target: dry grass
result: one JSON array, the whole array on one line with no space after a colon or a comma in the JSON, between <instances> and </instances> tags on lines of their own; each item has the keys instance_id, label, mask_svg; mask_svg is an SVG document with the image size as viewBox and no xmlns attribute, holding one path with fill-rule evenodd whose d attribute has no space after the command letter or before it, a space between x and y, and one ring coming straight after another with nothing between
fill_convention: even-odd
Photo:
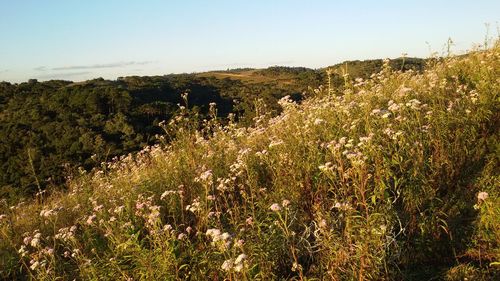
<instances>
[{"instance_id":1,"label":"dry grass","mask_svg":"<svg viewBox=\"0 0 500 281\"><path fill-rule=\"evenodd\" d=\"M290 85L294 83L294 77L290 75L281 75L277 77L267 76L258 74L259 68L254 70L250 70L234 72L226 71L219 71L221 72L216 71L206 72L197 74L198 77L214 77L218 79L223 79L228 78L234 80L238 80L243 82L252 84L263 83L276 83L279 85Z\"/></svg>"}]
</instances>

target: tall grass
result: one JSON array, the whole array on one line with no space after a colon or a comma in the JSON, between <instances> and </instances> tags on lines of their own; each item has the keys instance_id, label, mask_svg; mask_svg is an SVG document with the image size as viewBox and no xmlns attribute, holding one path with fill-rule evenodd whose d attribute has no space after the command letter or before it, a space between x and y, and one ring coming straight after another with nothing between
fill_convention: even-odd
<instances>
[{"instance_id":1,"label":"tall grass","mask_svg":"<svg viewBox=\"0 0 500 281\"><path fill-rule=\"evenodd\" d=\"M243 128L232 122L222 127L212 106L213 117L200 130L185 111L164 127L170 141L104 164L101 169L86 173L71 181L69 190L13 206L2 206L0 228L0 273L5 279L20 278L43 280L101 279L108 280L275 280L377 280L437 278L452 280L493 278L499 274L500 251L498 245L500 232L499 161L499 138L500 47L496 45L489 50L472 52L465 56L437 60L423 73L393 71L387 64L381 72L366 80L347 81L343 93L319 89L308 99L298 104L287 98L281 99L282 115L272 118L260 109L254 126Z\"/></svg>"}]
</instances>

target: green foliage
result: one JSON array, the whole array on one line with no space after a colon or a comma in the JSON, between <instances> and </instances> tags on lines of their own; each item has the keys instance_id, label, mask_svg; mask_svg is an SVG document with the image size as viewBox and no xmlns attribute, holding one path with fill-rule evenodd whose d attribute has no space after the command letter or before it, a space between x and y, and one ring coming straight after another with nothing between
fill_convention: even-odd
<instances>
[{"instance_id":1,"label":"green foliage","mask_svg":"<svg viewBox=\"0 0 500 281\"><path fill-rule=\"evenodd\" d=\"M168 120L178 111L182 93L189 92L189 105L193 110L197 110L204 114L208 113L208 104L214 102L218 104L220 116L224 116L233 111L233 99L239 99L239 110L240 115L252 108L244 105L253 103L252 97L237 98L244 84L232 81L221 81L214 79L197 78L192 75L174 75L161 77L128 77L115 81L107 81L100 79L79 83L64 81L52 81L40 83L34 80L27 83L13 84L2 82L0 89L0 157L1 161L0 178L0 187L3 197L17 197L13 194L28 194L37 190L37 180L42 187L59 185L65 181L65 177L73 175L76 167L81 166L87 170L116 156L140 150L144 146L156 142L155 135L163 133L158 123L164 120ZM34 170L28 164L28 150L32 154ZM276 103L276 97L272 96L269 102ZM284 90L278 97L291 93Z\"/></svg>"}]
</instances>

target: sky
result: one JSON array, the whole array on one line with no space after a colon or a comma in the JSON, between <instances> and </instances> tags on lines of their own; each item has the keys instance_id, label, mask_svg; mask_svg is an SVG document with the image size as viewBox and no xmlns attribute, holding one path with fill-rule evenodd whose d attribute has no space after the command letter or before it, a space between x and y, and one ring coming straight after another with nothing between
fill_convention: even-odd
<instances>
[{"instance_id":1,"label":"sky","mask_svg":"<svg viewBox=\"0 0 500 281\"><path fill-rule=\"evenodd\" d=\"M488 32L485 24L489 24L489 36L497 38L500 18L500 0L415 0L411 1L381 0L376 1L290 0L114 0L0 0L0 81L21 82L30 79L46 80L55 79L79 81L100 77L108 79L133 75L156 75L247 67L261 68L276 65L318 68L353 59L395 58L406 52L411 57L427 57L433 52L442 53L449 37L454 43L452 50L456 53L462 53L483 41Z\"/></svg>"}]
</instances>

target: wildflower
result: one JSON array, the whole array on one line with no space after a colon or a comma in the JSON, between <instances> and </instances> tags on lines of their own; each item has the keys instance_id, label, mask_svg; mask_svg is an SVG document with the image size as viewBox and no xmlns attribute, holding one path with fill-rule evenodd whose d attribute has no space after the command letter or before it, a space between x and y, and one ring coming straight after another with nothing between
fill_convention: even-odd
<instances>
[{"instance_id":1,"label":"wildflower","mask_svg":"<svg viewBox=\"0 0 500 281\"><path fill-rule=\"evenodd\" d=\"M240 249L243 245L245 241L242 239L240 239L236 241L235 246L240 247Z\"/></svg>"},{"instance_id":2,"label":"wildflower","mask_svg":"<svg viewBox=\"0 0 500 281\"><path fill-rule=\"evenodd\" d=\"M218 229L207 229L206 234L208 236L216 236L220 235L220 230Z\"/></svg>"},{"instance_id":3,"label":"wildflower","mask_svg":"<svg viewBox=\"0 0 500 281\"><path fill-rule=\"evenodd\" d=\"M96 217L96 215L94 214L90 216L86 219L88 220L85 222L89 225L91 225Z\"/></svg>"},{"instance_id":4,"label":"wildflower","mask_svg":"<svg viewBox=\"0 0 500 281\"><path fill-rule=\"evenodd\" d=\"M140 210L144 208L146 204L147 203L141 202L137 202L136 205L136 209Z\"/></svg>"},{"instance_id":5,"label":"wildflower","mask_svg":"<svg viewBox=\"0 0 500 281\"><path fill-rule=\"evenodd\" d=\"M210 182L212 178L212 171L210 170L208 170L204 172L199 176L199 178L201 181Z\"/></svg>"},{"instance_id":6,"label":"wildflower","mask_svg":"<svg viewBox=\"0 0 500 281\"><path fill-rule=\"evenodd\" d=\"M327 162L323 165L319 165L318 167L320 171L325 172L331 171L333 168L333 164L331 162Z\"/></svg>"},{"instance_id":7,"label":"wildflower","mask_svg":"<svg viewBox=\"0 0 500 281\"><path fill-rule=\"evenodd\" d=\"M384 234L387 229L387 226L385 225L381 225L380 228L381 229Z\"/></svg>"},{"instance_id":8,"label":"wildflower","mask_svg":"<svg viewBox=\"0 0 500 281\"><path fill-rule=\"evenodd\" d=\"M235 262L236 264L241 263L247 258L247 255L243 253L241 254L236 258Z\"/></svg>"},{"instance_id":9,"label":"wildflower","mask_svg":"<svg viewBox=\"0 0 500 281\"><path fill-rule=\"evenodd\" d=\"M54 249L52 248L46 248L45 251L48 255L53 255L54 251Z\"/></svg>"},{"instance_id":10,"label":"wildflower","mask_svg":"<svg viewBox=\"0 0 500 281\"><path fill-rule=\"evenodd\" d=\"M390 100L388 103L388 110L394 112L398 111L400 109L400 105L399 105L395 103L393 102L395 101Z\"/></svg>"},{"instance_id":11,"label":"wildflower","mask_svg":"<svg viewBox=\"0 0 500 281\"><path fill-rule=\"evenodd\" d=\"M282 206L286 208L290 203L290 201L286 199L285 198L282 202Z\"/></svg>"},{"instance_id":12,"label":"wildflower","mask_svg":"<svg viewBox=\"0 0 500 281\"><path fill-rule=\"evenodd\" d=\"M484 201L488 198L489 194L486 192L479 192L477 196L478 201Z\"/></svg>"},{"instance_id":13,"label":"wildflower","mask_svg":"<svg viewBox=\"0 0 500 281\"><path fill-rule=\"evenodd\" d=\"M28 236L23 239L23 243L26 245L30 244L30 243L32 239L32 237Z\"/></svg>"},{"instance_id":14,"label":"wildflower","mask_svg":"<svg viewBox=\"0 0 500 281\"><path fill-rule=\"evenodd\" d=\"M407 87L403 87L399 89L399 94L403 96L404 95L412 90L412 89Z\"/></svg>"},{"instance_id":15,"label":"wildflower","mask_svg":"<svg viewBox=\"0 0 500 281\"><path fill-rule=\"evenodd\" d=\"M114 209L114 211L117 215L118 214L122 213L125 207L126 206L121 205L123 206L119 206Z\"/></svg>"},{"instance_id":16,"label":"wildflower","mask_svg":"<svg viewBox=\"0 0 500 281\"><path fill-rule=\"evenodd\" d=\"M164 192L163 192L160 197L161 200L163 200L168 196L172 194L175 194L176 192L177 191L168 190Z\"/></svg>"},{"instance_id":17,"label":"wildflower","mask_svg":"<svg viewBox=\"0 0 500 281\"><path fill-rule=\"evenodd\" d=\"M27 256L25 255L29 252L26 250L26 248L23 244L18 251L18 252L21 256L22 257Z\"/></svg>"},{"instance_id":18,"label":"wildflower","mask_svg":"<svg viewBox=\"0 0 500 281\"><path fill-rule=\"evenodd\" d=\"M244 267L244 261L246 260L247 256L248 255L241 253L243 254L238 255L234 262L234 270L237 272L241 272L241 271Z\"/></svg>"},{"instance_id":19,"label":"wildflower","mask_svg":"<svg viewBox=\"0 0 500 281\"><path fill-rule=\"evenodd\" d=\"M412 99L406 103L406 106L416 110L420 108L421 102L419 100L415 99Z\"/></svg>"},{"instance_id":20,"label":"wildflower","mask_svg":"<svg viewBox=\"0 0 500 281\"><path fill-rule=\"evenodd\" d=\"M43 217L47 218L51 216L55 215L55 211L51 209L47 210L43 209L45 210L43 210L40 212L40 216Z\"/></svg>"},{"instance_id":21,"label":"wildflower","mask_svg":"<svg viewBox=\"0 0 500 281\"><path fill-rule=\"evenodd\" d=\"M213 242L216 242L221 240L221 231L218 229L209 229L206 231L206 235L211 237Z\"/></svg>"},{"instance_id":22,"label":"wildflower","mask_svg":"<svg viewBox=\"0 0 500 281\"><path fill-rule=\"evenodd\" d=\"M279 212L281 209L280 205L277 203L275 203L271 205L270 208L271 210L275 212Z\"/></svg>"},{"instance_id":23,"label":"wildflower","mask_svg":"<svg viewBox=\"0 0 500 281\"><path fill-rule=\"evenodd\" d=\"M167 224L163 226L163 231L168 232L172 230L173 229L171 225L169 224Z\"/></svg>"},{"instance_id":24,"label":"wildflower","mask_svg":"<svg viewBox=\"0 0 500 281\"><path fill-rule=\"evenodd\" d=\"M246 220L246 224L249 225L253 225L254 222L252 217L248 217Z\"/></svg>"},{"instance_id":25,"label":"wildflower","mask_svg":"<svg viewBox=\"0 0 500 281\"><path fill-rule=\"evenodd\" d=\"M226 232L224 233L220 236L223 241L229 240L228 239L232 236L228 233Z\"/></svg>"},{"instance_id":26,"label":"wildflower","mask_svg":"<svg viewBox=\"0 0 500 281\"><path fill-rule=\"evenodd\" d=\"M271 142L268 147L271 148L277 146L278 146L284 143L282 140L275 140L271 141Z\"/></svg>"},{"instance_id":27,"label":"wildflower","mask_svg":"<svg viewBox=\"0 0 500 281\"><path fill-rule=\"evenodd\" d=\"M35 261L35 263L34 261L30 267L31 270L34 270L41 264L37 261Z\"/></svg>"},{"instance_id":28,"label":"wildflower","mask_svg":"<svg viewBox=\"0 0 500 281\"><path fill-rule=\"evenodd\" d=\"M183 233L180 233L177 238L179 240L183 240L187 238L187 235Z\"/></svg>"},{"instance_id":29,"label":"wildflower","mask_svg":"<svg viewBox=\"0 0 500 281\"><path fill-rule=\"evenodd\" d=\"M325 121L322 119L318 118L314 120L314 125L319 125L324 123Z\"/></svg>"},{"instance_id":30,"label":"wildflower","mask_svg":"<svg viewBox=\"0 0 500 281\"><path fill-rule=\"evenodd\" d=\"M72 252L71 257L75 258L76 257L81 253L80 249L73 249L73 254Z\"/></svg>"},{"instance_id":31,"label":"wildflower","mask_svg":"<svg viewBox=\"0 0 500 281\"><path fill-rule=\"evenodd\" d=\"M292 266L292 271L294 272L298 270L301 270L302 268L302 266L296 262L294 262Z\"/></svg>"},{"instance_id":32,"label":"wildflower","mask_svg":"<svg viewBox=\"0 0 500 281\"><path fill-rule=\"evenodd\" d=\"M322 228L326 228L327 227L327 223L325 219L323 219L319 222L319 226Z\"/></svg>"},{"instance_id":33,"label":"wildflower","mask_svg":"<svg viewBox=\"0 0 500 281\"><path fill-rule=\"evenodd\" d=\"M187 205L185 208L186 211L191 211L189 212L195 213L200 210L201 206L201 205L198 198L197 198L195 199L194 199L191 205Z\"/></svg>"},{"instance_id":34,"label":"wildflower","mask_svg":"<svg viewBox=\"0 0 500 281\"><path fill-rule=\"evenodd\" d=\"M33 236L33 240L32 238L30 244L32 247L38 247L40 245L40 241L41 233L36 233L34 237Z\"/></svg>"},{"instance_id":35,"label":"wildflower","mask_svg":"<svg viewBox=\"0 0 500 281\"><path fill-rule=\"evenodd\" d=\"M97 205L99 206L95 206L93 210L96 212L98 212L103 209L103 205Z\"/></svg>"},{"instance_id":36,"label":"wildflower","mask_svg":"<svg viewBox=\"0 0 500 281\"><path fill-rule=\"evenodd\" d=\"M228 259L230 260L225 260L222 265L221 268L223 270L228 272L231 271L234 265L234 260L232 259Z\"/></svg>"},{"instance_id":37,"label":"wildflower","mask_svg":"<svg viewBox=\"0 0 500 281\"><path fill-rule=\"evenodd\" d=\"M342 203L336 202L333 207L334 208L335 208L346 211L347 210L352 209L350 205L348 204L350 203Z\"/></svg>"},{"instance_id":38,"label":"wildflower","mask_svg":"<svg viewBox=\"0 0 500 281\"><path fill-rule=\"evenodd\" d=\"M70 257L71 253L69 251L65 251L63 254L64 257L66 258Z\"/></svg>"},{"instance_id":39,"label":"wildflower","mask_svg":"<svg viewBox=\"0 0 500 281\"><path fill-rule=\"evenodd\" d=\"M234 265L234 270L237 272L241 272L244 266L244 264L242 263L238 263Z\"/></svg>"},{"instance_id":40,"label":"wildflower","mask_svg":"<svg viewBox=\"0 0 500 281\"><path fill-rule=\"evenodd\" d=\"M261 150L263 151L259 151L254 154L258 157L265 157L263 156L267 155L268 151L265 149Z\"/></svg>"}]
</instances>

